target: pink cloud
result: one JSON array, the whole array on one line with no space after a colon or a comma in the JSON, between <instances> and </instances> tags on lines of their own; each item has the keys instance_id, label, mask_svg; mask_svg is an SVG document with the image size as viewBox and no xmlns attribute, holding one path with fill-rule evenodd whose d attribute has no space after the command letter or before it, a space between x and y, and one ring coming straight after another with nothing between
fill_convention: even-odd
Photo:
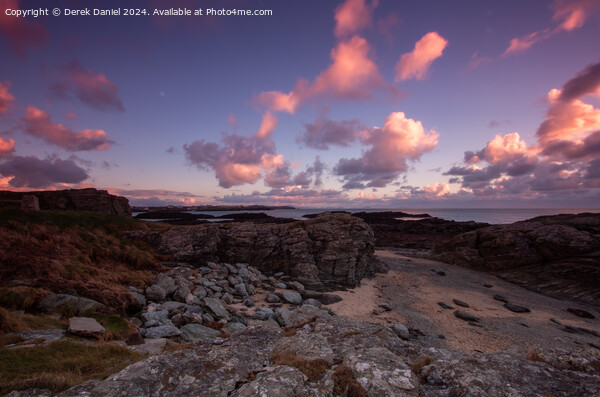
<instances>
[{"instance_id":1,"label":"pink cloud","mask_svg":"<svg viewBox=\"0 0 600 397\"><path fill-rule=\"evenodd\" d=\"M7 111L10 106L15 99L15 98L9 91L11 84L9 81L5 81L4 83L0 82L0 115Z\"/></svg>"},{"instance_id":2,"label":"pink cloud","mask_svg":"<svg viewBox=\"0 0 600 397\"><path fill-rule=\"evenodd\" d=\"M425 185L423 188L427 198L432 199L442 198L444 196L450 193L450 189L447 183L436 183L432 185Z\"/></svg>"},{"instance_id":3,"label":"pink cloud","mask_svg":"<svg viewBox=\"0 0 600 397\"><path fill-rule=\"evenodd\" d=\"M4 10L11 9L16 10L20 9L18 0L0 0L0 9L3 9L0 13L0 34L6 38L14 53L19 56L24 57L27 50L42 47L48 40L48 34L44 27L39 23L35 22L30 22L24 18L19 18L5 14Z\"/></svg>"},{"instance_id":4,"label":"pink cloud","mask_svg":"<svg viewBox=\"0 0 600 397\"><path fill-rule=\"evenodd\" d=\"M5 139L1 137L0 138L0 159L6 155L11 153L14 152L15 148L15 141L12 139Z\"/></svg>"},{"instance_id":5,"label":"pink cloud","mask_svg":"<svg viewBox=\"0 0 600 397\"><path fill-rule=\"evenodd\" d=\"M33 106L28 106L26 114L22 119L24 132L69 151L77 151L106 150L111 147L114 142L110 140L106 132L102 130L94 130L88 129L77 131L71 129L60 124L53 123L48 113Z\"/></svg>"},{"instance_id":6,"label":"pink cloud","mask_svg":"<svg viewBox=\"0 0 600 397\"><path fill-rule=\"evenodd\" d=\"M387 42L391 44L394 42L394 30L401 22L400 18L396 12L391 12L384 18L377 20L377 28L379 33L386 38Z\"/></svg>"},{"instance_id":7,"label":"pink cloud","mask_svg":"<svg viewBox=\"0 0 600 397\"><path fill-rule=\"evenodd\" d=\"M355 36L350 39L339 43L331 52L332 63L328 68L318 75L312 83L307 80L300 79L291 92L287 93L276 91L263 92L253 99L254 103L261 105L274 112L287 112L293 114L304 103L310 100L321 98L329 98L359 100L371 98L375 90L387 88L383 79L376 65L371 57L371 47L365 39L359 36Z\"/></svg>"},{"instance_id":8,"label":"pink cloud","mask_svg":"<svg viewBox=\"0 0 600 397\"><path fill-rule=\"evenodd\" d=\"M470 69L474 69L478 67L489 63L493 60L491 58L483 56L479 56L478 52L475 52L471 57L471 58L468 64L468 68Z\"/></svg>"},{"instance_id":9,"label":"pink cloud","mask_svg":"<svg viewBox=\"0 0 600 397\"><path fill-rule=\"evenodd\" d=\"M266 139L270 137L277 126L279 120L272 113L267 111L263 114L263 118L260 126L255 136L260 139Z\"/></svg>"},{"instance_id":10,"label":"pink cloud","mask_svg":"<svg viewBox=\"0 0 600 397\"><path fill-rule=\"evenodd\" d=\"M370 4L367 4L365 0L346 0L345 2L337 7L334 15L335 23L334 33L336 37L342 37L356 33L367 27L372 26L372 15L373 11L378 5L378 0L372 0Z\"/></svg>"},{"instance_id":11,"label":"pink cloud","mask_svg":"<svg viewBox=\"0 0 600 397\"><path fill-rule=\"evenodd\" d=\"M335 168L335 174L344 177L345 183L344 188L363 188L366 181L368 187L383 187L392 182L408 169L408 162L417 160L424 154L434 149L437 145L439 134L433 130L426 132L423 127L421 122L407 118L403 112L396 112L389 115L386 119L383 127L375 127L361 133L361 144L372 147L364 152L362 158L347 159L341 158Z\"/></svg>"},{"instance_id":12,"label":"pink cloud","mask_svg":"<svg viewBox=\"0 0 600 397\"><path fill-rule=\"evenodd\" d=\"M600 3L596 0L555 0L550 7L555 11L552 20L559 24L552 28L547 28L524 35L524 36L511 39L508 47L502 55L505 56L526 51L537 43L548 39L556 34L566 31L571 31L583 27L587 18L596 12L600 9Z\"/></svg>"},{"instance_id":13,"label":"pink cloud","mask_svg":"<svg viewBox=\"0 0 600 397\"><path fill-rule=\"evenodd\" d=\"M63 79L52 84L50 88L51 93L57 97L67 99L76 98L83 103L98 110L105 111L124 111L125 109L119 95L118 87L103 74L94 72L83 68L78 62L74 60L67 65L61 67L63 74Z\"/></svg>"},{"instance_id":14,"label":"pink cloud","mask_svg":"<svg viewBox=\"0 0 600 397\"><path fill-rule=\"evenodd\" d=\"M0 175L8 178L8 183L11 187L22 188L26 187L33 188L41 188L51 186L59 183L72 184L76 184L81 182L88 178L87 172L76 164L74 160L64 160L56 158L40 159L34 156L12 156L6 161L0 162Z\"/></svg>"},{"instance_id":15,"label":"pink cloud","mask_svg":"<svg viewBox=\"0 0 600 397\"><path fill-rule=\"evenodd\" d=\"M66 114L65 119L68 120L78 120L78 116L74 113L72 112L70 112Z\"/></svg>"},{"instance_id":16,"label":"pink cloud","mask_svg":"<svg viewBox=\"0 0 600 397\"><path fill-rule=\"evenodd\" d=\"M444 50L449 42L436 32L429 32L416 42L414 49L410 52L402 55L395 68L395 81L397 82L413 78L417 80L423 80L426 76L431 65L436 59L442 56Z\"/></svg>"}]
</instances>

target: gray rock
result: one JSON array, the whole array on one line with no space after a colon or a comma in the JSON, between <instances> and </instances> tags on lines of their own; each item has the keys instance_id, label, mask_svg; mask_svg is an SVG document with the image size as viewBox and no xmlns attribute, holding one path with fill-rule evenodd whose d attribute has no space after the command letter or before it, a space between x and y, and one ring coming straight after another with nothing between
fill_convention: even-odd
<instances>
[{"instance_id":1,"label":"gray rock","mask_svg":"<svg viewBox=\"0 0 600 397\"><path fill-rule=\"evenodd\" d=\"M498 294L495 294L493 297L494 300L500 301L506 303L508 303L508 299L502 295Z\"/></svg>"},{"instance_id":2,"label":"gray rock","mask_svg":"<svg viewBox=\"0 0 600 397\"><path fill-rule=\"evenodd\" d=\"M265 397L286 397L307 396L311 395L305 384L307 378L301 371L295 368L287 366L278 366L274 367L267 367L264 372L259 373L256 379L249 383L243 385L237 392L237 397L254 397L258 396Z\"/></svg>"},{"instance_id":3,"label":"gray rock","mask_svg":"<svg viewBox=\"0 0 600 397\"><path fill-rule=\"evenodd\" d=\"M223 328L224 331L230 334L235 334L233 333L239 332L245 329L247 326L239 322L228 322Z\"/></svg>"},{"instance_id":4,"label":"gray rock","mask_svg":"<svg viewBox=\"0 0 600 397\"><path fill-rule=\"evenodd\" d=\"M254 307L256 304L252 299L248 297L249 298L244 299L243 304L247 307Z\"/></svg>"},{"instance_id":5,"label":"gray rock","mask_svg":"<svg viewBox=\"0 0 600 397\"><path fill-rule=\"evenodd\" d=\"M305 304L314 306L318 308L321 308L322 305L320 301L316 299L311 298L304 300L303 304L304 303Z\"/></svg>"},{"instance_id":6,"label":"gray rock","mask_svg":"<svg viewBox=\"0 0 600 397\"><path fill-rule=\"evenodd\" d=\"M167 294L166 292L161 286L157 285L152 285L146 289L145 293L147 298L153 301L158 302L162 301L166 298Z\"/></svg>"},{"instance_id":7,"label":"gray rock","mask_svg":"<svg viewBox=\"0 0 600 397\"><path fill-rule=\"evenodd\" d=\"M213 285L208 288L211 289L213 291L219 293L217 292L222 292L223 290L223 288L217 285Z\"/></svg>"},{"instance_id":8,"label":"gray rock","mask_svg":"<svg viewBox=\"0 0 600 397\"><path fill-rule=\"evenodd\" d=\"M215 319L220 320L222 319L227 320L231 319L227 311L223 306L219 300L214 298L207 298L209 297L203 299L203 303L207 310L213 315Z\"/></svg>"},{"instance_id":9,"label":"gray rock","mask_svg":"<svg viewBox=\"0 0 600 397\"><path fill-rule=\"evenodd\" d=\"M319 309L314 306L306 304L301 306L294 309L291 313L288 323L288 327L295 327L302 323L306 323L310 321L314 318L327 318L331 317L327 311Z\"/></svg>"},{"instance_id":10,"label":"gray rock","mask_svg":"<svg viewBox=\"0 0 600 397\"><path fill-rule=\"evenodd\" d=\"M456 317L465 321L472 322L478 322L480 319L474 315L468 312L460 310L457 310L453 313Z\"/></svg>"},{"instance_id":11,"label":"gray rock","mask_svg":"<svg viewBox=\"0 0 600 397\"><path fill-rule=\"evenodd\" d=\"M159 354L163 351L166 346L167 342L167 338L157 338L155 339L144 339L144 343L139 345L135 345L131 347L134 350L143 354L154 355Z\"/></svg>"},{"instance_id":12,"label":"gray rock","mask_svg":"<svg viewBox=\"0 0 600 397\"><path fill-rule=\"evenodd\" d=\"M518 313L526 313L530 312L530 309L527 308L522 306L516 305L509 303L505 303L503 306L507 309L513 312Z\"/></svg>"},{"instance_id":13,"label":"gray rock","mask_svg":"<svg viewBox=\"0 0 600 397\"><path fill-rule=\"evenodd\" d=\"M244 297L248 296L248 292L245 284L243 283L239 283L241 284L236 284L234 287L237 294L243 297Z\"/></svg>"},{"instance_id":14,"label":"gray rock","mask_svg":"<svg viewBox=\"0 0 600 397\"><path fill-rule=\"evenodd\" d=\"M418 381L406 363L398 356L392 353L388 349L381 347L375 347L371 348L364 348L351 353L344 357L343 363L350 368L355 375L358 381L367 391L371 396L406 396L418 385Z\"/></svg>"},{"instance_id":15,"label":"gray rock","mask_svg":"<svg viewBox=\"0 0 600 397\"><path fill-rule=\"evenodd\" d=\"M275 311L275 313L274 318L280 326L285 327L286 327L290 317L291 313L288 309L284 308L280 308Z\"/></svg>"},{"instance_id":16,"label":"gray rock","mask_svg":"<svg viewBox=\"0 0 600 397\"><path fill-rule=\"evenodd\" d=\"M285 283L279 282L273 285L276 286L274 287L281 289L287 289L287 285Z\"/></svg>"},{"instance_id":17,"label":"gray rock","mask_svg":"<svg viewBox=\"0 0 600 397\"><path fill-rule=\"evenodd\" d=\"M457 299L453 299L453 301L456 305L467 308L470 307L469 304L463 301Z\"/></svg>"},{"instance_id":18,"label":"gray rock","mask_svg":"<svg viewBox=\"0 0 600 397\"><path fill-rule=\"evenodd\" d=\"M304 285L296 281L292 281L287 283L289 287L299 292L303 292L305 289Z\"/></svg>"},{"instance_id":19,"label":"gray rock","mask_svg":"<svg viewBox=\"0 0 600 397\"><path fill-rule=\"evenodd\" d=\"M585 310L574 308L567 308L567 311L573 314L578 317L590 319L595 319L596 317L592 314L589 312Z\"/></svg>"},{"instance_id":20,"label":"gray rock","mask_svg":"<svg viewBox=\"0 0 600 397\"><path fill-rule=\"evenodd\" d=\"M220 333L216 330L202 325L196 324L188 324L180 327L181 336L185 341L192 342L199 340L206 341L211 341L219 337Z\"/></svg>"},{"instance_id":21,"label":"gray rock","mask_svg":"<svg viewBox=\"0 0 600 397\"><path fill-rule=\"evenodd\" d=\"M129 291L132 296L134 300L131 306L137 310L140 310L145 307L147 302L146 297L142 294L144 293L139 293L135 291Z\"/></svg>"},{"instance_id":22,"label":"gray rock","mask_svg":"<svg viewBox=\"0 0 600 397\"><path fill-rule=\"evenodd\" d=\"M175 285L175 280L162 272L155 277L155 280L153 284L158 286L162 288L166 292L171 290Z\"/></svg>"},{"instance_id":23,"label":"gray rock","mask_svg":"<svg viewBox=\"0 0 600 397\"><path fill-rule=\"evenodd\" d=\"M246 284L246 289L249 295L255 295L256 293L256 291L253 285L251 284Z\"/></svg>"},{"instance_id":24,"label":"gray rock","mask_svg":"<svg viewBox=\"0 0 600 397\"><path fill-rule=\"evenodd\" d=\"M173 293L173 299L180 302L184 302L186 301L186 297L191 293L190 289L186 286L184 285L180 285Z\"/></svg>"},{"instance_id":25,"label":"gray rock","mask_svg":"<svg viewBox=\"0 0 600 397\"><path fill-rule=\"evenodd\" d=\"M169 316L169 312L166 308L162 310L157 311L144 313L142 314L142 318L146 321L152 321L152 320L160 322L166 320L168 320Z\"/></svg>"},{"instance_id":26,"label":"gray rock","mask_svg":"<svg viewBox=\"0 0 600 397\"><path fill-rule=\"evenodd\" d=\"M282 272L277 272L273 274L273 276L278 278L283 276L286 273Z\"/></svg>"},{"instance_id":27,"label":"gray rock","mask_svg":"<svg viewBox=\"0 0 600 397\"><path fill-rule=\"evenodd\" d=\"M196 287L192 293L197 297L200 299L201 299L207 296L208 295L206 289L202 286L196 286Z\"/></svg>"},{"instance_id":28,"label":"gray rock","mask_svg":"<svg viewBox=\"0 0 600 397\"><path fill-rule=\"evenodd\" d=\"M378 306L382 308L387 311L392 311L392 308L389 303L383 302L385 303L380 303Z\"/></svg>"},{"instance_id":29,"label":"gray rock","mask_svg":"<svg viewBox=\"0 0 600 397\"><path fill-rule=\"evenodd\" d=\"M104 335L106 331L95 319L87 317L73 317L69 319L69 323L68 332L77 335L85 337L90 337L98 339L101 339Z\"/></svg>"},{"instance_id":30,"label":"gray rock","mask_svg":"<svg viewBox=\"0 0 600 397\"><path fill-rule=\"evenodd\" d=\"M269 320L269 319L274 317L274 311L268 308L260 307L256 309L253 317L256 319L261 320Z\"/></svg>"},{"instance_id":31,"label":"gray rock","mask_svg":"<svg viewBox=\"0 0 600 397\"><path fill-rule=\"evenodd\" d=\"M91 310L97 310L103 308L104 305L94 300L66 294L54 294L46 296L40 303L39 307L43 312L50 313L77 313L78 315L82 315Z\"/></svg>"},{"instance_id":32,"label":"gray rock","mask_svg":"<svg viewBox=\"0 0 600 397\"><path fill-rule=\"evenodd\" d=\"M296 292L290 291L284 291L282 295L283 295L283 299L287 302L294 305L300 305L302 302L302 298L300 294Z\"/></svg>"},{"instance_id":33,"label":"gray rock","mask_svg":"<svg viewBox=\"0 0 600 397\"><path fill-rule=\"evenodd\" d=\"M181 302L173 301L166 301L160 305L160 309L158 310L166 310L170 312L172 311L176 311L183 310L186 306L186 304Z\"/></svg>"},{"instance_id":34,"label":"gray rock","mask_svg":"<svg viewBox=\"0 0 600 397\"><path fill-rule=\"evenodd\" d=\"M38 342L41 340L45 343L53 342L62 339L65 335L65 331L62 329L48 329L44 330L27 330L16 333L26 342L31 342L35 341Z\"/></svg>"},{"instance_id":35,"label":"gray rock","mask_svg":"<svg viewBox=\"0 0 600 397\"><path fill-rule=\"evenodd\" d=\"M332 365L334 361L335 355L329 343L325 337L317 333L310 332L308 333L303 332L289 337L285 337L278 340L273 347L273 352L295 352L296 356L309 360L323 359Z\"/></svg>"},{"instance_id":36,"label":"gray rock","mask_svg":"<svg viewBox=\"0 0 600 397\"><path fill-rule=\"evenodd\" d=\"M198 305L201 303L200 299L191 293L190 293L186 296L185 301L185 303L188 305Z\"/></svg>"},{"instance_id":37,"label":"gray rock","mask_svg":"<svg viewBox=\"0 0 600 397\"><path fill-rule=\"evenodd\" d=\"M405 325L401 324L394 324L393 329L394 333L404 340L408 340L410 338L410 334L408 329Z\"/></svg>"},{"instance_id":38,"label":"gray rock","mask_svg":"<svg viewBox=\"0 0 600 397\"><path fill-rule=\"evenodd\" d=\"M234 299L232 295L228 293L224 293L226 294L223 294L221 299L228 305L233 303L234 301Z\"/></svg>"},{"instance_id":39,"label":"gray rock","mask_svg":"<svg viewBox=\"0 0 600 397\"><path fill-rule=\"evenodd\" d=\"M281 300L277 295L273 294L269 294L265 297L265 301L269 303L280 303L281 301Z\"/></svg>"},{"instance_id":40,"label":"gray rock","mask_svg":"<svg viewBox=\"0 0 600 397\"><path fill-rule=\"evenodd\" d=\"M205 322L211 322L215 320L213 316L207 313L205 313L201 315L202 317L202 321Z\"/></svg>"},{"instance_id":41,"label":"gray rock","mask_svg":"<svg viewBox=\"0 0 600 397\"><path fill-rule=\"evenodd\" d=\"M176 327L167 325L162 325L160 326L154 327L146 329L144 337L150 339L164 338L174 336L178 336L182 333Z\"/></svg>"},{"instance_id":42,"label":"gray rock","mask_svg":"<svg viewBox=\"0 0 600 397\"><path fill-rule=\"evenodd\" d=\"M438 306L439 304L442 308L447 309L454 309L454 306L451 305L447 303L443 302L438 302Z\"/></svg>"}]
</instances>

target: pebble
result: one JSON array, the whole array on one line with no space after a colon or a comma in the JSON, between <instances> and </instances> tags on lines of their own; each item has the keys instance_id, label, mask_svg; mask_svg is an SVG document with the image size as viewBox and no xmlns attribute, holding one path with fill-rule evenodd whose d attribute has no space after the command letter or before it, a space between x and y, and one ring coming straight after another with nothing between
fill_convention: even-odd
<instances>
[{"instance_id":1,"label":"pebble","mask_svg":"<svg viewBox=\"0 0 600 397\"><path fill-rule=\"evenodd\" d=\"M512 304L508 303L506 303L505 302L504 307L513 312L518 313L527 313L531 311L531 310L525 307Z\"/></svg>"},{"instance_id":2,"label":"pebble","mask_svg":"<svg viewBox=\"0 0 600 397\"><path fill-rule=\"evenodd\" d=\"M454 309L454 306L451 305L447 303L443 302L438 302L438 306L439 304L442 308L447 309Z\"/></svg>"},{"instance_id":3,"label":"pebble","mask_svg":"<svg viewBox=\"0 0 600 397\"><path fill-rule=\"evenodd\" d=\"M583 318L591 319L595 319L596 317L592 314L589 312L585 310L574 308L568 308L567 311L575 315L576 316Z\"/></svg>"},{"instance_id":4,"label":"pebble","mask_svg":"<svg viewBox=\"0 0 600 397\"><path fill-rule=\"evenodd\" d=\"M454 314L457 318L470 322L478 322L480 319L474 315L470 313L460 310L455 310Z\"/></svg>"},{"instance_id":5,"label":"pebble","mask_svg":"<svg viewBox=\"0 0 600 397\"><path fill-rule=\"evenodd\" d=\"M389 303L383 302L385 303L380 303L378 306L386 310L387 311L392 311L392 308Z\"/></svg>"},{"instance_id":6,"label":"pebble","mask_svg":"<svg viewBox=\"0 0 600 397\"><path fill-rule=\"evenodd\" d=\"M494 300L500 301L506 303L508 303L508 299L502 295L496 294L493 297Z\"/></svg>"},{"instance_id":7,"label":"pebble","mask_svg":"<svg viewBox=\"0 0 600 397\"><path fill-rule=\"evenodd\" d=\"M453 299L453 302L457 305L462 307L466 307L466 308L470 307L469 304L463 301L457 299Z\"/></svg>"}]
</instances>

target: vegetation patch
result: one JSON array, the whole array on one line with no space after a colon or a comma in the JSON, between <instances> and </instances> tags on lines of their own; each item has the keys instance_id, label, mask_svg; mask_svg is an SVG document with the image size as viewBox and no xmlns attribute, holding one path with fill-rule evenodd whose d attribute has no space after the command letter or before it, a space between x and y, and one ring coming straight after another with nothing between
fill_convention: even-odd
<instances>
[{"instance_id":1,"label":"vegetation patch","mask_svg":"<svg viewBox=\"0 0 600 397\"><path fill-rule=\"evenodd\" d=\"M1 307L0 308L0 333L13 332L21 332L19 331L34 329L34 330L47 329L66 328L66 323L60 321L52 317L41 315L23 314L12 312Z\"/></svg>"},{"instance_id":2,"label":"vegetation patch","mask_svg":"<svg viewBox=\"0 0 600 397\"><path fill-rule=\"evenodd\" d=\"M16 349L0 348L0 394L5 394L13 390L22 390L30 388L49 389L54 392L59 392L90 379L97 379L101 380L135 362L141 360L144 356L123 347L109 344L88 345L71 341L59 341L47 345Z\"/></svg>"},{"instance_id":3,"label":"vegetation patch","mask_svg":"<svg viewBox=\"0 0 600 397\"><path fill-rule=\"evenodd\" d=\"M330 367L331 367L327 361L323 359L319 359L309 360L296 355L296 353L292 351L285 351L283 352L277 352L272 354L272 362L276 365L286 365L294 367L303 372L307 377L309 381L314 382L320 380Z\"/></svg>"},{"instance_id":4,"label":"vegetation patch","mask_svg":"<svg viewBox=\"0 0 600 397\"><path fill-rule=\"evenodd\" d=\"M334 370L333 376L334 386L334 396L355 397L368 397L368 393L357 380L351 369L344 365L338 365Z\"/></svg>"}]
</instances>

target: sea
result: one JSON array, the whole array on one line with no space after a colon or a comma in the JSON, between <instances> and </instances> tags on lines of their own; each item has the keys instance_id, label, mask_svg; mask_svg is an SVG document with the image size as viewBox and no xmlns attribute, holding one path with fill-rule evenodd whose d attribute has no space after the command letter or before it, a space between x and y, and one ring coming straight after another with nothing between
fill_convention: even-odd
<instances>
[{"instance_id":1,"label":"sea","mask_svg":"<svg viewBox=\"0 0 600 397\"><path fill-rule=\"evenodd\" d=\"M354 208L350 209L344 208L296 208L294 209L277 209L265 211L251 211L254 212L263 212L273 217L290 218L301 220L306 219L303 215L319 213L327 211L368 212L398 211L410 214L428 214L432 216L448 220L461 221L469 221L482 222L492 224L506 224L541 216L563 214L574 214L587 212L600 213L600 209L543 209L539 208L533 209L473 209L475 208L461 209L417 209L397 208L385 209L379 208L375 209L371 208ZM198 211L189 211L190 213L199 214L206 214L216 216L220 216L235 213L250 212L248 211L210 211L206 212ZM213 221L223 221L227 219L216 219ZM399 218L409 220L416 218Z\"/></svg>"}]
</instances>

